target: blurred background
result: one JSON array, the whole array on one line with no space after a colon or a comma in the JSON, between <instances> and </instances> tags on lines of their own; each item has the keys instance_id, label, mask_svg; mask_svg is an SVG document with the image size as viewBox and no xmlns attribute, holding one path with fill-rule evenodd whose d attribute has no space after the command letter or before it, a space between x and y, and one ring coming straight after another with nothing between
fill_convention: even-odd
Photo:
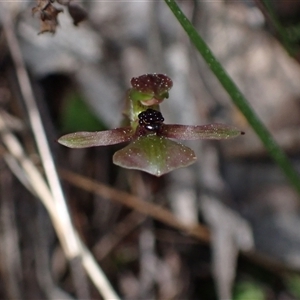
<instances>
[{"instance_id":1,"label":"blurred background","mask_svg":"<svg viewBox=\"0 0 300 300\"><path fill-rule=\"evenodd\" d=\"M190 42L164 1L77 1L0 2L0 127L1 131L0 160L0 299L106 299L77 261L69 261L54 230L53 224L36 191L38 182L25 176L22 162L14 160L16 147L7 141L7 134L17 140L31 164L43 175L42 160L36 146L36 134L30 121L30 111L24 102L26 96L20 85L20 78L14 57L14 46L9 41L7 32L11 32L20 48L37 105L37 112L42 120L52 157L56 164L73 223L79 235L102 269L120 299L254 299L300 300L300 197L287 182L281 171L269 157L261 143ZM290 158L294 166L300 171L300 79L299 52L300 1L225 0L215 1L185 0L177 2L249 101L258 115ZM118 127L122 119L125 98L131 78L148 73L166 73L173 81L170 97L160 106L166 122L192 125L216 122L232 124L247 134L231 141L200 141L185 143L195 151L198 161L193 165L158 178L137 171L122 169L112 164L112 154L123 145L76 150L62 147L56 141L62 134L78 131L94 131ZM56 33L42 32L49 17L41 14L41 6L51 5L60 11L49 28ZM278 29L279 22L290 33L288 42ZM93 189L83 184L85 179L93 180L98 187ZM82 8L71 9L74 3ZM81 16L84 21L74 25ZM38 8L32 16L33 7ZM141 208L143 202L149 206Z\"/></svg>"}]
</instances>

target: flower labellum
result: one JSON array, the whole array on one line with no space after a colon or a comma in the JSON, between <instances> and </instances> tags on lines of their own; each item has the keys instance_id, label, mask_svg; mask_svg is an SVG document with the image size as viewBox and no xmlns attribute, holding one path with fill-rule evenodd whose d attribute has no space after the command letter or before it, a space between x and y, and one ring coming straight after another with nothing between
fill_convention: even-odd
<instances>
[{"instance_id":1,"label":"flower labellum","mask_svg":"<svg viewBox=\"0 0 300 300\"><path fill-rule=\"evenodd\" d=\"M180 167L185 167L191 165L196 161L196 157L194 151L182 144L154 134L139 137L124 148L116 152L113 157L113 161L115 164L128 169L135 169L148 172L149 173L156 176L160 176Z\"/></svg>"}]
</instances>

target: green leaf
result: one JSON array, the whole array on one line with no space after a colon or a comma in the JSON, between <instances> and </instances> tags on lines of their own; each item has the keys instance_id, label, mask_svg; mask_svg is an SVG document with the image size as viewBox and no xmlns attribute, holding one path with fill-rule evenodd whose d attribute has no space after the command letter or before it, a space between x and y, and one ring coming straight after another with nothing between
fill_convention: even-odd
<instances>
[{"instance_id":1,"label":"green leaf","mask_svg":"<svg viewBox=\"0 0 300 300\"><path fill-rule=\"evenodd\" d=\"M59 143L70 148L85 148L99 146L104 146L116 144L124 142L129 141L133 138L134 133L131 127L124 127L122 128L118 128L110 130L94 132L78 132L72 133L65 135L58 139Z\"/></svg>"},{"instance_id":2,"label":"green leaf","mask_svg":"<svg viewBox=\"0 0 300 300\"><path fill-rule=\"evenodd\" d=\"M156 135L146 135L148 136L143 136L134 141L124 148L116 152L113 157L113 162L117 165L125 168L141 170L156 176L161 176L173 170L190 165L196 161L195 153L189 148L181 144Z\"/></svg>"},{"instance_id":3,"label":"green leaf","mask_svg":"<svg viewBox=\"0 0 300 300\"><path fill-rule=\"evenodd\" d=\"M219 140L222 139L228 139L236 137L244 133L232 126L221 124L210 124L198 126L194 126L171 124L163 124L162 129L160 135L165 137L183 140L211 139Z\"/></svg>"},{"instance_id":4,"label":"green leaf","mask_svg":"<svg viewBox=\"0 0 300 300\"><path fill-rule=\"evenodd\" d=\"M286 276L285 282L286 282L287 287L288 291L292 294L298 299L300 299L300 276L296 274L291 274L293 275Z\"/></svg>"},{"instance_id":5,"label":"green leaf","mask_svg":"<svg viewBox=\"0 0 300 300\"><path fill-rule=\"evenodd\" d=\"M62 112L61 119L61 126L63 132L73 132L81 130L90 131L102 130L107 129L104 125L86 104L79 94L72 93L66 101L66 104Z\"/></svg>"},{"instance_id":6,"label":"green leaf","mask_svg":"<svg viewBox=\"0 0 300 300\"><path fill-rule=\"evenodd\" d=\"M236 285L234 293L233 300L265 300L266 296L264 291L258 284L244 281L245 282L241 282Z\"/></svg>"}]
</instances>

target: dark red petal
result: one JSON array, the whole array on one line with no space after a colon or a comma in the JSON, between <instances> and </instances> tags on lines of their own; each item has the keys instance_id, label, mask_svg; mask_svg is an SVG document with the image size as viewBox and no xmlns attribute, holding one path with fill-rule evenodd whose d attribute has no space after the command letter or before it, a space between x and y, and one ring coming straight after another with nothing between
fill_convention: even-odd
<instances>
[{"instance_id":1,"label":"dark red petal","mask_svg":"<svg viewBox=\"0 0 300 300\"><path fill-rule=\"evenodd\" d=\"M118 128L110 130L93 132L78 132L65 135L58 139L59 143L70 148L85 148L99 146L103 146L116 144L129 141L133 138L134 133L131 127L125 127L123 128Z\"/></svg>"},{"instance_id":2,"label":"dark red petal","mask_svg":"<svg viewBox=\"0 0 300 300\"><path fill-rule=\"evenodd\" d=\"M159 133L160 136L182 140L186 140L209 139L213 139L217 140L234 138L244 133L240 131L240 130L234 127L229 125L219 124L211 124L194 126L173 124L163 124L160 132Z\"/></svg>"}]
</instances>

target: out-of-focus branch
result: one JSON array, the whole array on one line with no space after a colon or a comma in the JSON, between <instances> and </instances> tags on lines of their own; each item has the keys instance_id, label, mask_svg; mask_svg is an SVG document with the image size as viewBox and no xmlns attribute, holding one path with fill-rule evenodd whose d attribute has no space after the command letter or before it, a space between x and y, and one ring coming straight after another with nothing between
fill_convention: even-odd
<instances>
[{"instance_id":1,"label":"out-of-focus branch","mask_svg":"<svg viewBox=\"0 0 300 300\"><path fill-rule=\"evenodd\" d=\"M84 189L88 191L99 195L103 197L120 203L135 210L136 211L151 217L172 227L184 232L185 233L195 237L204 242L209 242L209 232L206 227L199 224L192 226L186 225L179 220L168 210L164 208L154 204L144 201L138 197L122 191L119 191L101 183L92 180L85 177L66 170L60 170L60 173L63 179L74 185Z\"/></svg>"},{"instance_id":2,"label":"out-of-focus branch","mask_svg":"<svg viewBox=\"0 0 300 300\"><path fill-rule=\"evenodd\" d=\"M0 8L3 28L5 36L16 70L18 81L33 133L41 159L50 189L53 196L55 206L58 213L63 224L62 230L65 231L64 236L69 238L61 240L66 255L71 259L77 256L80 251L75 236L67 206L56 170L52 155L49 146L43 124L37 106L28 74L26 70L19 44L14 32L13 22L10 17L10 13L6 10L4 5L1 4Z\"/></svg>"},{"instance_id":3,"label":"out-of-focus branch","mask_svg":"<svg viewBox=\"0 0 300 300\"><path fill-rule=\"evenodd\" d=\"M38 197L46 208L50 216L53 225L59 238L68 238L62 235L65 233L61 230L62 224L54 203L53 197L43 177L33 163L26 155L21 145L15 136L6 128L0 113L0 133L1 139L6 147L11 160L15 160L15 164L20 164L18 170L23 170L23 176L27 178L27 180L30 184L30 191L34 190L34 195ZM76 257L80 257L83 266L91 280L102 295L104 299L108 300L112 299L117 300L119 298L108 281L105 275L88 249L80 239L75 229L73 228L76 240L79 246L79 255Z\"/></svg>"},{"instance_id":4,"label":"out-of-focus branch","mask_svg":"<svg viewBox=\"0 0 300 300\"><path fill-rule=\"evenodd\" d=\"M38 110L28 74L26 70L19 44L14 32L14 26L10 14L3 3L0 3L0 14L4 33L16 70L18 81L31 126L47 179L48 184L29 159L27 159L21 146L17 140L5 127L3 120L0 125L2 138L6 146L18 161L24 170L34 190L47 209L59 238L60 242L67 257L71 261L80 256L83 266L91 279L102 295L104 299L119 299L106 277L91 254L82 242L73 226L64 195L61 186L45 132L41 117Z\"/></svg>"},{"instance_id":5,"label":"out-of-focus branch","mask_svg":"<svg viewBox=\"0 0 300 300\"><path fill-rule=\"evenodd\" d=\"M60 170L59 173L61 177L71 184L87 191L101 196L110 200L118 202L140 213L151 217L163 223L181 231L186 234L191 236L202 242L206 243L210 242L210 235L209 230L205 226L198 224L192 227L184 224L177 219L171 212L164 208L154 204L144 201L138 197L137 197L125 192L117 190L102 183L90 179L81 175L65 170ZM289 267L277 260L273 259L254 250L250 251L241 251L241 253L251 261L260 266L272 272L280 274L283 272L299 272L299 270Z\"/></svg>"}]
</instances>

